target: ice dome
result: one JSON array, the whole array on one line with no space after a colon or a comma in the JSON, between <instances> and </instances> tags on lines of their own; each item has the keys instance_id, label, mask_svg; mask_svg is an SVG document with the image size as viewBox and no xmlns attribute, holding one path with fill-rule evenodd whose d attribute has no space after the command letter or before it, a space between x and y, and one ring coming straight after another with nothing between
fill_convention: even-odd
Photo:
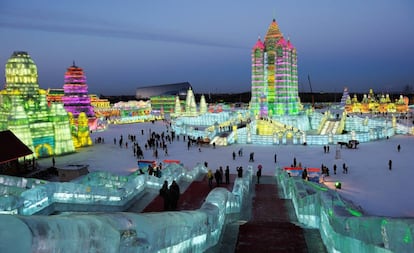
<instances>
[{"instance_id":1,"label":"ice dome","mask_svg":"<svg viewBox=\"0 0 414 253\"><path fill-rule=\"evenodd\" d=\"M21 94L30 94L34 92L38 92L39 87L38 82L38 77L37 68L34 62L28 53L23 51L15 51L11 56L7 62L5 67L6 87L7 90L19 90Z\"/></svg>"}]
</instances>

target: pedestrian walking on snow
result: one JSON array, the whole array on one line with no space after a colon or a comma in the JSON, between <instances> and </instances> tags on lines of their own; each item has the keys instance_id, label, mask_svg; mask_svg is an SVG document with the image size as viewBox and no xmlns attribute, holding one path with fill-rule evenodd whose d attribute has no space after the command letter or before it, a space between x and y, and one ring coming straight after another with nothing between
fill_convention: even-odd
<instances>
[{"instance_id":1,"label":"pedestrian walking on snow","mask_svg":"<svg viewBox=\"0 0 414 253\"><path fill-rule=\"evenodd\" d=\"M262 167L261 163L260 165L259 163L258 168L256 175L257 179L257 184L261 183L260 182L260 179L262 172L261 173Z\"/></svg>"}]
</instances>

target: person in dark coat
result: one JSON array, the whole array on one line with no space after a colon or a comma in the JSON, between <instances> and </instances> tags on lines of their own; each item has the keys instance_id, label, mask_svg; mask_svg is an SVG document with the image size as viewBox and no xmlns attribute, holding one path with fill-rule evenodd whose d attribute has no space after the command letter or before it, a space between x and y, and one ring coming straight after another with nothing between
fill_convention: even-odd
<instances>
[{"instance_id":1,"label":"person in dark coat","mask_svg":"<svg viewBox=\"0 0 414 253\"><path fill-rule=\"evenodd\" d=\"M303 180L307 180L308 176L307 173L307 169L305 168L302 173L302 178Z\"/></svg>"},{"instance_id":2,"label":"person in dark coat","mask_svg":"<svg viewBox=\"0 0 414 253\"><path fill-rule=\"evenodd\" d=\"M171 210L176 210L178 201L180 196L180 192L179 185L175 182L177 181L173 180L172 184L171 184L169 189L171 201Z\"/></svg>"},{"instance_id":3,"label":"person in dark coat","mask_svg":"<svg viewBox=\"0 0 414 253\"><path fill-rule=\"evenodd\" d=\"M262 173L261 174L262 165L259 165L258 168L256 175L257 177L257 184L261 183L260 182L260 178Z\"/></svg>"},{"instance_id":4,"label":"person in dark coat","mask_svg":"<svg viewBox=\"0 0 414 253\"><path fill-rule=\"evenodd\" d=\"M227 164L225 171L225 183L228 184L229 184L229 179L230 181L229 176L230 178L229 171L229 167Z\"/></svg>"},{"instance_id":5,"label":"person in dark coat","mask_svg":"<svg viewBox=\"0 0 414 253\"><path fill-rule=\"evenodd\" d=\"M389 165L389 169L391 172L392 168L392 160L389 160L388 165Z\"/></svg>"},{"instance_id":6,"label":"person in dark coat","mask_svg":"<svg viewBox=\"0 0 414 253\"><path fill-rule=\"evenodd\" d=\"M170 209L170 198L169 193L168 182L169 181L165 180L163 185L161 189L160 190L160 196L163 198L164 202L164 211L166 211Z\"/></svg>"},{"instance_id":7,"label":"person in dark coat","mask_svg":"<svg viewBox=\"0 0 414 253\"><path fill-rule=\"evenodd\" d=\"M219 169L216 169L216 171L214 175L217 187L220 185L220 179L221 175Z\"/></svg>"},{"instance_id":8,"label":"person in dark coat","mask_svg":"<svg viewBox=\"0 0 414 253\"><path fill-rule=\"evenodd\" d=\"M241 178L243 177L243 170L242 166L238 167L236 169L238 173L238 177Z\"/></svg>"}]
</instances>

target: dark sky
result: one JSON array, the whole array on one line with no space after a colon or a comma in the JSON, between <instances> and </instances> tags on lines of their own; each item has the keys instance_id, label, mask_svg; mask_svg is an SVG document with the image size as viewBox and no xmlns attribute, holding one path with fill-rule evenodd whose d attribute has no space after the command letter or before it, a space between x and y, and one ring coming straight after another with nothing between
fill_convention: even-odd
<instances>
[{"instance_id":1,"label":"dark sky","mask_svg":"<svg viewBox=\"0 0 414 253\"><path fill-rule=\"evenodd\" d=\"M342 91L346 85L351 92L367 92L370 87L376 92L401 91L407 85L414 86L414 1L410 0L264 0L212 0L206 1L184 0L169 1L153 0L129 0L117 1L95 0L47 1L1 0L0 5L0 62L2 67L0 77L4 85L4 66L13 51L27 51L38 66L40 88L63 88L64 74L73 61L85 70L90 92L105 95L134 95L137 87L189 81L197 93L238 92L250 91L251 73L251 49L260 35L263 39L271 22L275 18L284 36L290 39L298 52L299 91L309 91L308 74L311 78L313 91Z\"/></svg>"}]
</instances>

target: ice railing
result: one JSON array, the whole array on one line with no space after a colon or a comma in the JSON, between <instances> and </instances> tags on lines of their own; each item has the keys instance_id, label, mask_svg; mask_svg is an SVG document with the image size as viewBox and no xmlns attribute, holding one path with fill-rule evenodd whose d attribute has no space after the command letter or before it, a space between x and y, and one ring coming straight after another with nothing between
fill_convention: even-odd
<instances>
[{"instance_id":1,"label":"ice railing","mask_svg":"<svg viewBox=\"0 0 414 253\"><path fill-rule=\"evenodd\" d=\"M27 215L32 215L37 213L55 203L76 204L85 204L85 211L88 211L88 205L124 206L143 191L146 187L160 189L165 179L169 182L183 180L192 181L201 173L206 173L207 169L199 163L194 169L189 170L179 164L174 164L167 165L162 171L162 177L160 178L146 174L140 175L136 172L128 176L124 176L114 175L107 172L93 172L76 181L64 183L49 182L40 180L30 179L23 179L15 177L0 176L0 192L4 193L0 199L0 213L5 213Z\"/></svg>"},{"instance_id":2,"label":"ice railing","mask_svg":"<svg viewBox=\"0 0 414 253\"><path fill-rule=\"evenodd\" d=\"M407 252L414 252L413 233L414 235L414 219L395 218L366 216L359 210L350 203L342 199L336 191L323 187L319 184L302 180L300 177L291 177L280 169L276 169L276 174L277 180L282 189L284 197L292 200L298 220L304 225L319 229L323 241L326 247L329 252L368 252L373 253L396 252L402 253Z\"/></svg>"},{"instance_id":3,"label":"ice railing","mask_svg":"<svg viewBox=\"0 0 414 253\"><path fill-rule=\"evenodd\" d=\"M60 215L44 216L0 215L0 252L108 252L203 252L218 243L226 223L232 222L237 218L241 207L249 194L252 180L252 167L248 166L243 178L236 178L232 192L220 187L213 189L209 194L200 209L194 211L162 212L138 214L121 212L109 213L65 213ZM20 241L16 244L16 234Z\"/></svg>"}]
</instances>

